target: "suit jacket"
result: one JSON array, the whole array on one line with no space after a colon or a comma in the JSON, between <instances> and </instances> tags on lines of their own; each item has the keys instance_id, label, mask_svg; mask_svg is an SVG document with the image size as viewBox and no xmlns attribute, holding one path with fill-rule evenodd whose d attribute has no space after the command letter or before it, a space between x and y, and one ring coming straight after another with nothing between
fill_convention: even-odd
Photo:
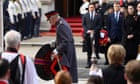
<instances>
[{"instance_id":1,"label":"suit jacket","mask_svg":"<svg viewBox=\"0 0 140 84\"><path fill-rule=\"evenodd\" d=\"M90 18L90 13L89 12L83 16L83 21L82 22L84 29L85 33L89 30L94 30L95 32L100 30L102 26L101 15L96 13L95 12L94 18L95 19L91 21Z\"/></svg>"},{"instance_id":2,"label":"suit jacket","mask_svg":"<svg viewBox=\"0 0 140 84\"><path fill-rule=\"evenodd\" d=\"M60 59L61 64L68 67L70 71L70 73L72 76L73 81L75 84L78 80L77 73L77 63L75 50L73 37L71 28L67 22L62 18L61 18L57 21L56 26L56 47L57 45L56 49L58 52L62 57L61 61Z\"/></svg>"},{"instance_id":3,"label":"suit jacket","mask_svg":"<svg viewBox=\"0 0 140 84\"><path fill-rule=\"evenodd\" d=\"M107 68L103 69L103 74L104 84L126 84L126 80L124 78L124 67L122 65L118 65L112 64L113 65L109 65Z\"/></svg>"},{"instance_id":4,"label":"suit jacket","mask_svg":"<svg viewBox=\"0 0 140 84\"><path fill-rule=\"evenodd\" d=\"M107 25L108 33L110 38L112 39L116 39L116 38L120 40L121 42L122 36L122 32L124 21L124 17L122 13L119 14L119 21L118 22L116 21L114 12L112 13L108 16Z\"/></svg>"},{"instance_id":5,"label":"suit jacket","mask_svg":"<svg viewBox=\"0 0 140 84\"><path fill-rule=\"evenodd\" d=\"M99 32L102 26L102 24L101 15L95 12L94 18L92 21L90 18L90 13L88 12L85 16L84 14L83 20L84 34L84 39L85 39L87 43L85 44L89 47L87 47L88 49L87 50L91 55L92 51L92 40L94 39L90 39L90 35L88 34L87 33L88 30L94 30L94 36L93 34L95 41L95 49L96 47L95 52L97 56L98 54L99 50L98 52L99 46L99 34L100 36Z\"/></svg>"}]
</instances>

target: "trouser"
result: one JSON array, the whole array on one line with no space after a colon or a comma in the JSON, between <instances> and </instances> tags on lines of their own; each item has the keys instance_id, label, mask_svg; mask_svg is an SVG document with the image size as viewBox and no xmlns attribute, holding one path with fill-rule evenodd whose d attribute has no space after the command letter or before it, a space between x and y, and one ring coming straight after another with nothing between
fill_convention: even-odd
<instances>
[{"instance_id":1,"label":"trouser","mask_svg":"<svg viewBox=\"0 0 140 84\"><path fill-rule=\"evenodd\" d=\"M21 38L25 37L24 36L24 33L25 29L24 31L25 27L25 20L23 19L21 14L17 14L19 15L16 17L18 17L18 21L17 26L18 30L21 34Z\"/></svg>"},{"instance_id":2,"label":"trouser","mask_svg":"<svg viewBox=\"0 0 140 84\"><path fill-rule=\"evenodd\" d=\"M91 65L91 61L92 49L92 39L90 38L90 34L86 34L84 38L85 38L85 42L87 47L87 65Z\"/></svg>"},{"instance_id":3,"label":"trouser","mask_svg":"<svg viewBox=\"0 0 140 84\"><path fill-rule=\"evenodd\" d=\"M31 37L32 30L31 32L32 28L32 13L31 12L27 12L25 16L25 26L26 30L25 28L25 34L24 32L25 36L30 37Z\"/></svg>"},{"instance_id":4,"label":"trouser","mask_svg":"<svg viewBox=\"0 0 140 84\"><path fill-rule=\"evenodd\" d=\"M37 15L37 12L35 12L35 14L36 18L34 19L33 17L33 24L32 28L33 27L32 29L33 33L32 31L32 36L36 37L39 36L39 32L40 22L40 16Z\"/></svg>"},{"instance_id":5,"label":"trouser","mask_svg":"<svg viewBox=\"0 0 140 84\"><path fill-rule=\"evenodd\" d=\"M14 20L14 23L12 23L10 22L8 29L10 30L13 29L11 30L16 30L17 32L17 18L14 14L13 16Z\"/></svg>"},{"instance_id":6,"label":"trouser","mask_svg":"<svg viewBox=\"0 0 140 84\"><path fill-rule=\"evenodd\" d=\"M94 34L95 41L95 45L94 45L96 57L99 58L99 54L98 56L99 52L99 31L95 31Z\"/></svg>"}]
</instances>

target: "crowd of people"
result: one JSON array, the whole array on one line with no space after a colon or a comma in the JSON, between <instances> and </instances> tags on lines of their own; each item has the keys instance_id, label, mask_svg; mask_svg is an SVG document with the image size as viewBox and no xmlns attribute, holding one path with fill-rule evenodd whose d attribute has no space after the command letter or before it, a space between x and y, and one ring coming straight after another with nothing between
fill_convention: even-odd
<instances>
[{"instance_id":1,"label":"crowd of people","mask_svg":"<svg viewBox=\"0 0 140 84\"><path fill-rule=\"evenodd\" d=\"M0 58L0 84L13 84L19 81L19 83L17 84L38 84L38 80L36 70L32 60L27 56L22 55L24 54L18 53L18 51L20 47L21 36L20 33L14 30L11 30L6 33L4 38L5 42L5 51L1 53ZM109 65L106 67L102 69L100 69L95 66L90 69L92 72L89 77L87 83L88 84L139 84L140 82L140 78L139 80L140 74L140 67L139 69L140 61L138 60L132 60L130 61L124 66L123 62L124 63L126 55L126 49L120 44L111 44L113 45L109 46L107 53L107 57L109 61ZM68 69L62 69L59 71L57 73L54 78L54 83L57 84L78 84L77 71L74 66L77 64L73 63L75 64L70 66L63 64L61 65ZM13 78L17 78L19 80L13 80ZM14 69L15 65L17 65L16 68L17 69ZM67 61L67 63L72 63L69 61ZM8 81L11 80L15 82ZM19 67L19 71L17 70ZM21 73L17 75L17 73ZM56 50L52 51L55 52L55 51ZM56 57L56 55L53 56Z\"/></svg>"},{"instance_id":2,"label":"crowd of people","mask_svg":"<svg viewBox=\"0 0 140 84\"><path fill-rule=\"evenodd\" d=\"M34 37L38 37L39 35L40 22L41 18L41 4L40 0L4 0L3 3L3 12L4 28L4 32L5 32L12 29L20 32L22 36L22 40L24 39L28 39Z\"/></svg>"},{"instance_id":3,"label":"crowd of people","mask_svg":"<svg viewBox=\"0 0 140 84\"><path fill-rule=\"evenodd\" d=\"M111 5L104 0L101 6L96 2L90 3L86 0L83 0L85 4L81 6L80 10L82 17L82 22L84 30L84 40L86 44L87 58L87 64L86 68L91 67L90 72L90 76L86 84L140 84L140 68L139 70L140 61L136 59L138 51L138 44L140 44L140 40L139 38L140 34L140 30L139 26L140 22L140 2L136 2L135 0L127 0L125 4L121 6L119 2L115 2ZM7 12L8 17L4 16L5 20L9 20L8 26L6 26L6 22L4 25L11 31L6 32L4 37L5 47L5 51L0 54L0 84L38 84L37 73L33 62L28 56L24 56L24 54L18 53L20 46L21 39L25 39L34 36L38 35L38 31L39 24L38 24L41 13L40 14L40 9L39 0L9 0L11 1L4 0L8 2L7 6L7 10L5 10L5 16ZM50 24L56 26L56 42L54 48L52 52L52 61L54 58L59 59L61 66L61 70L55 75L54 80L55 84L78 84L78 77L77 62L73 36L70 26L62 17L60 17L58 11L51 11L45 14L45 15ZM99 33L102 28L106 29L108 32L108 43L105 47L105 52L106 64L108 64L107 68L100 69L94 65L96 59L100 59L99 55L100 49L99 39L105 35Z\"/></svg>"},{"instance_id":4,"label":"crowd of people","mask_svg":"<svg viewBox=\"0 0 140 84\"><path fill-rule=\"evenodd\" d=\"M89 73L90 77L87 83L88 84L139 84L139 80L136 79L139 75L139 73L136 68L138 62L140 61L136 61L136 60L138 53L138 46L140 43L140 28L139 24L140 24L139 20L140 16L139 15L140 7L140 2L135 0L127 0L122 4L116 1L112 3L107 3L107 0L101 0L104 2L100 6L98 2L90 2L87 0L83 0L83 2L84 2L80 8L80 13L82 17L82 22L84 31L83 35L84 39L83 38L84 44L83 48L87 53L87 66L84 68L90 68L90 72ZM104 29L108 32L108 42L104 47L104 52L106 61L105 64L109 64L109 66L103 69L98 68L95 63L97 63L97 59L100 59L100 56L97 54L100 52L100 48L99 39L103 37L104 39L105 35L101 34L99 30ZM136 64L136 66L134 66L131 64ZM137 77L135 72L136 70L137 74ZM123 66L126 65L125 67ZM130 75L131 72L131 77Z\"/></svg>"},{"instance_id":5,"label":"crowd of people","mask_svg":"<svg viewBox=\"0 0 140 84\"><path fill-rule=\"evenodd\" d=\"M97 57L95 58L100 59L99 53L102 48L101 47L103 46L100 46L99 41L100 38L105 38L105 34L100 33L100 30L104 29L105 30L108 32L108 36L107 38L108 43L104 45L104 51L106 60L105 64L108 64L107 51L109 46L113 44L122 44L126 50L125 65L129 60L136 59L138 51L138 44L140 44L140 40L139 38L140 34L140 30L139 26L140 22L139 23L140 18L139 14L140 10L140 2L139 2L135 0L126 0L121 6L119 2L107 3L107 0L102 0L102 5L98 5L100 4L97 2L88 2L88 0L83 0L83 2L84 2L80 8L80 12L82 17L82 22L84 31L83 35L84 39L83 49L87 52L87 64L86 68L89 68L91 65L91 58L93 57ZM94 55L96 56L91 56Z\"/></svg>"}]
</instances>

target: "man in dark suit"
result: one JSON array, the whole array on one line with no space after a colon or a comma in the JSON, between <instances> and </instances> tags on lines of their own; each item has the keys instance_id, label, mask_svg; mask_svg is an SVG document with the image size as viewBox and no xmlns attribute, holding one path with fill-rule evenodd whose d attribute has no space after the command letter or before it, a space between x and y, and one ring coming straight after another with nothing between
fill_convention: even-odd
<instances>
[{"instance_id":1,"label":"man in dark suit","mask_svg":"<svg viewBox=\"0 0 140 84\"><path fill-rule=\"evenodd\" d=\"M56 27L56 47L53 52L53 55L51 56L55 56L53 57L58 58L58 56L61 56L60 63L62 65L62 69L66 69L65 70L67 69L70 73L72 77L72 81L73 83L77 83L78 82L77 67L76 53L75 52L74 41L71 28L69 24L62 18L59 16L58 12L54 11L51 11L45 14L50 22L52 24L50 25L55 25Z\"/></svg>"},{"instance_id":2,"label":"man in dark suit","mask_svg":"<svg viewBox=\"0 0 140 84\"><path fill-rule=\"evenodd\" d=\"M109 15L107 23L107 27L109 36L109 41L112 43L110 44L116 43L120 43L122 39L122 30L124 22L124 17L122 13L120 11L120 4L118 2L114 2L113 6L114 10L114 12Z\"/></svg>"},{"instance_id":3,"label":"man in dark suit","mask_svg":"<svg viewBox=\"0 0 140 84\"><path fill-rule=\"evenodd\" d=\"M105 57L106 61L105 64L108 64L107 54L107 50L110 45L116 43L121 43L122 37L122 32L124 21L124 17L122 13L120 11L120 4L118 2L114 2L113 6L114 12L109 15L108 14L107 23L107 28L109 37L108 41L110 42L107 46L105 52Z\"/></svg>"},{"instance_id":4,"label":"man in dark suit","mask_svg":"<svg viewBox=\"0 0 140 84\"><path fill-rule=\"evenodd\" d=\"M99 41L99 31L101 28L102 27L101 16L95 12L95 4L94 3L90 3L88 7L89 12L88 13L84 15L83 23L84 31L84 39L87 45L87 53L88 57L87 60L87 64L86 68L89 68L91 64L91 59L92 49L92 45L93 41L92 43L93 38L90 36L94 36L95 41L95 45L94 45L96 57L99 59L99 54L98 56L99 50L99 44L98 39Z\"/></svg>"}]
</instances>

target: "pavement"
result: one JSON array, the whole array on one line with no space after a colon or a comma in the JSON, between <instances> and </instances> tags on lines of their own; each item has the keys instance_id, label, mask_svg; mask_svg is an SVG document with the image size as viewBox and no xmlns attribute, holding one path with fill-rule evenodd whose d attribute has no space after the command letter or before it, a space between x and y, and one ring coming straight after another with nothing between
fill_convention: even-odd
<instances>
[{"instance_id":1,"label":"pavement","mask_svg":"<svg viewBox=\"0 0 140 84\"><path fill-rule=\"evenodd\" d=\"M44 36L42 37L34 37L30 39L24 40L20 43L23 45L30 45L39 46L49 43L54 40L56 40L56 37L54 36ZM76 46L81 46L82 44L82 37L80 36L76 36L74 37L75 43Z\"/></svg>"},{"instance_id":2,"label":"pavement","mask_svg":"<svg viewBox=\"0 0 140 84\"><path fill-rule=\"evenodd\" d=\"M88 73L89 73L89 69L83 67L87 66L86 65L86 62L87 56L85 52L82 52L82 37L78 36L75 36L74 39L75 41L76 51L78 66L78 84L86 84L87 80L89 76ZM23 40L21 43L21 47L19 52L25 52L23 53L27 56L30 56L33 60L37 52L40 48L42 45L49 43L53 40L55 40L55 36L45 36L43 37L38 37L26 40ZM100 53L99 56L100 54L101 59L98 60L98 62L97 66L102 68L106 66L104 65L103 65L105 61L104 59L104 55ZM39 84L54 84L53 80L49 81L45 81L39 78Z\"/></svg>"}]
</instances>

